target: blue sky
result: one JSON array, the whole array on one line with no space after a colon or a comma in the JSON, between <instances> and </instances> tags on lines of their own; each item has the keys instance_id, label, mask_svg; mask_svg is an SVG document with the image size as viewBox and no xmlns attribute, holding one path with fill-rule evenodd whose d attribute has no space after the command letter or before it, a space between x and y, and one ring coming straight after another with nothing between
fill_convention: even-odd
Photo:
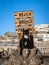
<instances>
[{"instance_id":1,"label":"blue sky","mask_svg":"<svg viewBox=\"0 0 49 65\"><path fill-rule=\"evenodd\" d=\"M7 32L10 31L11 32L15 32L15 28L14 19L14 12L19 11L23 11L32 10L34 14L34 19L35 25L38 24L46 24L47 23L48 25L49 21L49 0L0 0L0 35L4 35L6 31Z\"/></svg>"}]
</instances>

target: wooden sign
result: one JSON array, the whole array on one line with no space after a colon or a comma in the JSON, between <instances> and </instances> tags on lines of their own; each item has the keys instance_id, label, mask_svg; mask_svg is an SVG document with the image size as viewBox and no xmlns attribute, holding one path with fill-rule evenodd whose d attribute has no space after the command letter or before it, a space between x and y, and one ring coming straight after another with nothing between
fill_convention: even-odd
<instances>
[{"instance_id":1,"label":"wooden sign","mask_svg":"<svg viewBox=\"0 0 49 65\"><path fill-rule=\"evenodd\" d=\"M32 11L27 11L25 12L15 12L14 15L15 18L21 18L28 17L32 17L33 15Z\"/></svg>"}]
</instances>

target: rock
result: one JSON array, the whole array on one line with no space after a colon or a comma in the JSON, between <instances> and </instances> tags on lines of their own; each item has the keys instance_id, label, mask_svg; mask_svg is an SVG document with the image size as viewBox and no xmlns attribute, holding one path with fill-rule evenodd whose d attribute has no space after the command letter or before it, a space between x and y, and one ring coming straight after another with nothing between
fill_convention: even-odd
<instances>
[{"instance_id":1,"label":"rock","mask_svg":"<svg viewBox=\"0 0 49 65\"><path fill-rule=\"evenodd\" d=\"M23 59L22 65L28 65L28 63L26 59L24 61Z\"/></svg>"},{"instance_id":2,"label":"rock","mask_svg":"<svg viewBox=\"0 0 49 65\"><path fill-rule=\"evenodd\" d=\"M5 50L2 48L0 48L0 52L3 52Z\"/></svg>"},{"instance_id":3,"label":"rock","mask_svg":"<svg viewBox=\"0 0 49 65\"><path fill-rule=\"evenodd\" d=\"M4 50L4 51L1 55L1 56L4 60L4 58L9 58L9 56L10 56L6 50Z\"/></svg>"},{"instance_id":4,"label":"rock","mask_svg":"<svg viewBox=\"0 0 49 65\"><path fill-rule=\"evenodd\" d=\"M30 53L30 50L28 49L23 49L22 52L22 56L24 59L28 57Z\"/></svg>"},{"instance_id":5,"label":"rock","mask_svg":"<svg viewBox=\"0 0 49 65\"><path fill-rule=\"evenodd\" d=\"M4 62L4 59L0 58L0 65Z\"/></svg>"},{"instance_id":6,"label":"rock","mask_svg":"<svg viewBox=\"0 0 49 65\"><path fill-rule=\"evenodd\" d=\"M37 50L37 56L40 57L41 60L43 60L43 56L40 50L38 48Z\"/></svg>"},{"instance_id":7,"label":"rock","mask_svg":"<svg viewBox=\"0 0 49 65\"><path fill-rule=\"evenodd\" d=\"M4 65L8 65L8 61L5 61L1 64Z\"/></svg>"},{"instance_id":8,"label":"rock","mask_svg":"<svg viewBox=\"0 0 49 65\"><path fill-rule=\"evenodd\" d=\"M34 56L37 54L37 48L34 48L30 50L32 52L30 53L33 57Z\"/></svg>"},{"instance_id":9,"label":"rock","mask_svg":"<svg viewBox=\"0 0 49 65\"><path fill-rule=\"evenodd\" d=\"M31 59L28 65L37 65L37 64L34 59Z\"/></svg>"},{"instance_id":10,"label":"rock","mask_svg":"<svg viewBox=\"0 0 49 65\"><path fill-rule=\"evenodd\" d=\"M31 58L29 64L30 65L37 65L41 64L41 61L39 57L37 56L35 56Z\"/></svg>"},{"instance_id":11,"label":"rock","mask_svg":"<svg viewBox=\"0 0 49 65\"><path fill-rule=\"evenodd\" d=\"M30 53L28 59L29 62L30 60L30 59L34 57L37 53L36 54L37 48L32 48L34 49L30 49Z\"/></svg>"}]
</instances>

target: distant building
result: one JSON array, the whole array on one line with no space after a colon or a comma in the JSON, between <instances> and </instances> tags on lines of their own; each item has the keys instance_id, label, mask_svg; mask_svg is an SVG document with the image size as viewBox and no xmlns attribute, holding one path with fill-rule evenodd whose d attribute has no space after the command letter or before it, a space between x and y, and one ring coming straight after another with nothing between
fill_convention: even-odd
<instances>
[{"instance_id":1,"label":"distant building","mask_svg":"<svg viewBox=\"0 0 49 65\"><path fill-rule=\"evenodd\" d=\"M15 43L16 45L19 41L17 37L17 34L14 32L6 32L4 36L5 43L6 42L13 44Z\"/></svg>"},{"instance_id":2,"label":"distant building","mask_svg":"<svg viewBox=\"0 0 49 65\"><path fill-rule=\"evenodd\" d=\"M39 24L35 26L35 29L36 33L35 37L39 39L37 40L43 39L43 41L49 41L49 24Z\"/></svg>"},{"instance_id":3,"label":"distant building","mask_svg":"<svg viewBox=\"0 0 49 65\"><path fill-rule=\"evenodd\" d=\"M38 24L34 26L37 28L49 28L49 24Z\"/></svg>"},{"instance_id":4,"label":"distant building","mask_svg":"<svg viewBox=\"0 0 49 65\"><path fill-rule=\"evenodd\" d=\"M49 24L39 24L35 26L35 31L34 40L34 44L43 54L44 55L49 55Z\"/></svg>"},{"instance_id":5,"label":"distant building","mask_svg":"<svg viewBox=\"0 0 49 65\"><path fill-rule=\"evenodd\" d=\"M0 42L3 38L2 35L1 37L0 35Z\"/></svg>"},{"instance_id":6,"label":"distant building","mask_svg":"<svg viewBox=\"0 0 49 65\"><path fill-rule=\"evenodd\" d=\"M6 32L4 38L7 39L16 39L17 38L17 34L14 32Z\"/></svg>"}]
</instances>

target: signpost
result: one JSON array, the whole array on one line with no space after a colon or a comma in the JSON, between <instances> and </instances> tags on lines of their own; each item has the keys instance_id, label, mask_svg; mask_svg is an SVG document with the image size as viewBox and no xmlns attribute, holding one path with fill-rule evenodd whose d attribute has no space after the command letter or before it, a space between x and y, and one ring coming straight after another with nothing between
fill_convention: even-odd
<instances>
[{"instance_id":1,"label":"signpost","mask_svg":"<svg viewBox=\"0 0 49 65\"><path fill-rule=\"evenodd\" d=\"M30 36L31 34L32 36L34 29L34 25L33 27L34 21L33 17L32 19L33 15L32 11L26 11L24 12L15 12L14 15L15 20L16 32L18 34L18 38L20 41L22 34L22 29L29 29Z\"/></svg>"}]
</instances>

